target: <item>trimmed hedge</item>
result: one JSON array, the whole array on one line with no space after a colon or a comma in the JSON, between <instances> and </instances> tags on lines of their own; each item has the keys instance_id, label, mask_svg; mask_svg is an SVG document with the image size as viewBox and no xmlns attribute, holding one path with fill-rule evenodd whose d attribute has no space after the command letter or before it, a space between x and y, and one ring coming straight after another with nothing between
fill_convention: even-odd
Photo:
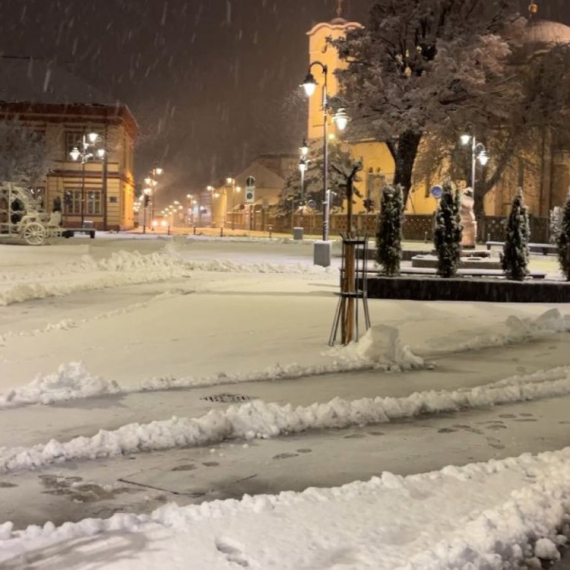
<instances>
[{"instance_id":1,"label":"trimmed hedge","mask_svg":"<svg viewBox=\"0 0 570 570\"><path fill-rule=\"evenodd\" d=\"M422 276L415 277L409 276L395 277L391 278L379 276L368 278L368 298L373 299L402 299L422 301L467 301L513 303L570 303L570 283L562 281L527 281L521 282L492 278L452 278L446 279Z\"/></svg>"}]
</instances>

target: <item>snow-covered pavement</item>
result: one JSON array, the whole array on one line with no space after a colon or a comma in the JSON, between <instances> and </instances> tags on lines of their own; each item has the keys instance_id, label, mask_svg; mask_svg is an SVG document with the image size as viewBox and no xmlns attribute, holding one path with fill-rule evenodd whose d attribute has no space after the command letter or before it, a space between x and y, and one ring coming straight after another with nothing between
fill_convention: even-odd
<instances>
[{"instance_id":1,"label":"snow-covered pavement","mask_svg":"<svg viewBox=\"0 0 570 570\"><path fill-rule=\"evenodd\" d=\"M18 526L112 516L113 512L148 513L168 501L186 505L253 494L335 487L390 472L406 476L477 462L559 450L570 444L570 371L568 354L570 311L563 306L371 301L372 322L378 326L360 348L330 349L326 346L336 302L337 270L312 267L310 244L269 242L107 237L100 240L78 240L48 248L0 247L0 415L0 503L4 519ZM59 538L48 531L26 546L14 539L0 544L0 568L153 568L159 552L170 554L165 568L397 568L463 568L468 559L476 569L494 547L472 536L475 555L457 558L463 566L442 565L441 551L433 558L439 565L425 565L428 542L466 539L438 524L429 533L419 530L425 506L443 500L433 489L426 489L424 508L413 484L404 483L406 514L391 531L381 531L374 552L365 551L360 519L329 500L322 499L322 516L341 517L355 524L337 537L349 555L332 551L327 558L316 545L330 544L313 528L314 542L300 542L299 552L283 555L294 533L283 536L283 547L256 549L246 533L225 533L242 519L229 503L211 507L222 523L204 522L203 547L181 544L194 527L167 523L158 514L152 531L139 523L109 523L119 533L100 540L81 536L89 525L70 531L80 542L52 546ZM538 489L535 481L550 477L554 486L570 461L565 451L521 470L512 463L498 479L493 469L473 470L473 493L479 484L490 490L484 502L452 486L443 510L479 524L484 508L498 513L518 491L525 497L544 492L560 496L565 486ZM313 517L301 496L285 501L277 521L264 507L279 499L260 499L259 523L243 519L253 533L260 523L279 533L292 517ZM518 527L511 546L529 544L544 535L556 540L553 514L537 508L544 534L526 534L531 518ZM186 422L202 421L199 433L190 428L165 446L173 415ZM393 508L375 483L364 485L379 511ZM139 553L124 555L114 540L139 542ZM97 549L103 545L117 555L98 559ZM118 449L113 433L129 434ZM22 548L31 552L25 563L16 555ZM382 530L389 519L368 519ZM38 447L51 441L38 464ZM327 491L308 502L345 492ZM498 554L516 560L518 550ZM176 565L181 561L196 560L194 567ZM88 441L99 451L84 453ZM179 511L177 521L195 517ZM238 395L233 404L221 395ZM95 554L88 566L83 553ZM96 523L87 534L106 525Z\"/></svg>"}]
</instances>

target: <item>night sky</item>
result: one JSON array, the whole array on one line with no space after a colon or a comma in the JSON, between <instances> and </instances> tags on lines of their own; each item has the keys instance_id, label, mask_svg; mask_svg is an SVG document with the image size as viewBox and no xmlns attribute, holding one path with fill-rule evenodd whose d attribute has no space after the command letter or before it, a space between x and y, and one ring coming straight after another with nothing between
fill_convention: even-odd
<instances>
[{"instance_id":1,"label":"night sky","mask_svg":"<svg viewBox=\"0 0 570 570\"><path fill-rule=\"evenodd\" d=\"M168 174L169 196L198 190L242 169L253 156L262 152L294 151L302 137L304 128L304 106L297 89L307 67L307 32L317 21L330 20L335 16L337 0L0 0L0 50L3 54L52 58L73 66L76 72L90 82L125 102L134 113L141 127L136 157L138 176L155 161L163 165ZM568 0L538 0L541 16L570 24L570 7L564 5ZM371 0L345 0L345 18L364 22ZM524 11L529 2L521 0Z\"/></svg>"}]
</instances>

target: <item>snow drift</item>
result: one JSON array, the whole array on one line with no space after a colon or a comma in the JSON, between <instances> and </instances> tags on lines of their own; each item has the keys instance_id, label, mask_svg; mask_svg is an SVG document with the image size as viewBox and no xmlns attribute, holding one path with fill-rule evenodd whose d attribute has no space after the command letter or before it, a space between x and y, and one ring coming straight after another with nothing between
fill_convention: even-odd
<instances>
[{"instance_id":1,"label":"snow drift","mask_svg":"<svg viewBox=\"0 0 570 570\"><path fill-rule=\"evenodd\" d=\"M13 390L4 395L0 395L0 408L10 408L34 404L47 404L109 394L115 394L120 392L120 388L117 383L107 381L97 376L90 375L82 363L73 362L60 366L57 372L44 377L38 377L28 385Z\"/></svg>"},{"instance_id":2,"label":"snow drift","mask_svg":"<svg viewBox=\"0 0 570 570\"><path fill-rule=\"evenodd\" d=\"M570 366L564 375L556 373L539 382L537 375L509 379L497 383L464 390L418 392L406 397L367 398L351 401L336 398L327 403L317 403L307 406L280 405L257 400L240 406L231 406L224 410L213 410L199 418L176 418L144 424L128 424L114 431L102 430L92 437L78 437L66 442L52 440L46 444L39 444L32 447L0 448L0 470L4 472L36 468L65 461L94 459L157 450L213 444L230 439L268 438L315 429L330 429L383 423L428 414L534 400L570 394Z\"/></svg>"},{"instance_id":3,"label":"snow drift","mask_svg":"<svg viewBox=\"0 0 570 570\"><path fill-rule=\"evenodd\" d=\"M366 482L355 482L338 488L324 489L311 488L301 493L285 492L278 495L245 496L240 500L218 501L185 507L167 505L148 515L117 514L109 519L87 519L75 524L67 523L56 529L52 523L15 532L10 522L0 526L0 563L30 562L28 556L40 565L56 561L67 570L83 569L87 558L110 570L163 567L172 570L222 570L229 567L276 568L280 570L319 569L347 567L365 570L430 570L461 569L466 570L541 567L539 558L553 561L559 557L558 546L566 544L570 531L570 448L561 451L457 467L448 467L436 472L404 477L386 472Z\"/></svg>"}]
</instances>

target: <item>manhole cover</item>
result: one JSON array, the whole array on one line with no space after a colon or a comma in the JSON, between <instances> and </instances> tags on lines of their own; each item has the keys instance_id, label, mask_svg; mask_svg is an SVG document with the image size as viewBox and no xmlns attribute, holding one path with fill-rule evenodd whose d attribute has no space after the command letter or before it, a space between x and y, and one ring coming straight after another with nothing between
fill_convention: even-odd
<instances>
[{"instance_id":1,"label":"manhole cover","mask_svg":"<svg viewBox=\"0 0 570 570\"><path fill-rule=\"evenodd\" d=\"M219 403L233 403L244 402L252 400L252 398L248 396L244 395L232 394L224 393L215 395L203 397L202 400Z\"/></svg>"}]
</instances>

